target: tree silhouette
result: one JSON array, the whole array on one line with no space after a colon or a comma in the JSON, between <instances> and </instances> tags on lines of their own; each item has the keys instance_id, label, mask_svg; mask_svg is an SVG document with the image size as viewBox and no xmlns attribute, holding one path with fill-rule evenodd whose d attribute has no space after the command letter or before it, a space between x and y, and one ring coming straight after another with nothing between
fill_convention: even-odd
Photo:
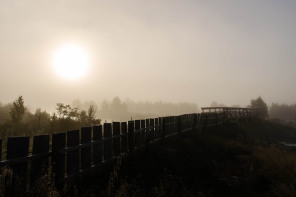
<instances>
[{"instance_id":1,"label":"tree silhouette","mask_svg":"<svg viewBox=\"0 0 296 197\"><path fill-rule=\"evenodd\" d=\"M258 115L263 118L267 118L268 116L268 109L267 105L260 96L258 98L253 100L252 98L251 103L251 107L254 108L260 108L259 114Z\"/></svg>"},{"instance_id":2,"label":"tree silhouette","mask_svg":"<svg viewBox=\"0 0 296 197\"><path fill-rule=\"evenodd\" d=\"M26 109L25 109L24 105L24 101L22 96L19 96L13 103L12 107L10 109L10 115L13 123L15 124L19 124L21 121L24 115Z\"/></svg>"}]
</instances>

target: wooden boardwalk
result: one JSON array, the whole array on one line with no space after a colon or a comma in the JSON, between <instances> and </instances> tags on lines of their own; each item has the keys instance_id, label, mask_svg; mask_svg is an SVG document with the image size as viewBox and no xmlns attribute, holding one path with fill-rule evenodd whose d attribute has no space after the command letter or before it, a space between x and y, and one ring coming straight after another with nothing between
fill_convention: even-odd
<instances>
[{"instance_id":1,"label":"wooden boardwalk","mask_svg":"<svg viewBox=\"0 0 296 197\"><path fill-rule=\"evenodd\" d=\"M13 181L17 180L22 183L22 190L26 191L31 189L39 178L47 174L55 178L55 183L62 183L67 179L91 172L95 169L114 161L123 153L128 154L138 149L140 149L169 137L184 132L200 128L205 128L219 125L228 120L247 119L250 117L255 117L261 109L249 108L215 107L204 107L201 114L188 114L177 116L172 116L141 120L137 120L125 122L104 123L103 125L98 125L91 127L85 127L80 129L49 135L45 135L33 136L32 140L28 137L12 137L8 138L6 150L7 150L6 158L2 158L2 138L0 141L0 166L12 169L14 178ZM8 190L13 190L13 186L5 188Z\"/></svg>"},{"instance_id":2,"label":"wooden boardwalk","mask_svg":"<svg viewBox=\"0 0 296 197\"><path fill-rule=\"evenodd\" d=\"M246 119L250 117L254 117L259 115L261 108L248 108L230 107L202 107L201 110L202 110L202 114L206 114L217 113L221 114L221 113L225 115L225 119L234 121L238 121L240 119Z\"/></svg>"}]
</instances>

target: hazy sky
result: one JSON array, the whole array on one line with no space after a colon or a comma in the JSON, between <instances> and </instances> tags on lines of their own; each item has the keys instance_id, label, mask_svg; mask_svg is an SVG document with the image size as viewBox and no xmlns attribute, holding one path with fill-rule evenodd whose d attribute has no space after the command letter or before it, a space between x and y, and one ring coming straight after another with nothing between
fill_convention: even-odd
<instances>
[{"instance_id":1,"label":"hazy sky","mask_svg":"<svg viewBox=\"0 0 296 197\"><path fill-rule=\"evenodd\" d=\"M296 103L296 22L296 0L250 0L246 1L230 0L201 1L195 0L162 0L154 1L140 0L136 1L122 0L114 1L74 0L0 0L0 99L2 103L12 102L19 95L23 95L26 104L30 107L54 108L57 102L71 103L75 99L100 101L118 96L123 99L175 102L187 101L196 103L200 106L208 106L214 101L228 105L238 104L242 106L248 105L251 99L260 96L269 104L273 102L286 103ZM86 76L77 80L65 80L55 73L52 64L53 55L60 46L68 42L75 43L83 48L90 57L91 67Z\"/></svg>"}]
</instances>

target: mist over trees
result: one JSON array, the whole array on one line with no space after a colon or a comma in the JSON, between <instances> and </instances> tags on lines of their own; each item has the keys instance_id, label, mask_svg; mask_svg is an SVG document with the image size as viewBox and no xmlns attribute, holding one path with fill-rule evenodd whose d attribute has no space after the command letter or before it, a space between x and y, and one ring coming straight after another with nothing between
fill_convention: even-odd
<instances>
[{"instance_id":1,"label":"mist over trees","mask_svg":"<svg viewBox=\"0 0 296 197\"><path fill-rule=\"evenodd\" d=\"M272 103L272 104L269 109L269 117L275 119L280 119L280 120L296 122L296 104L289 105L285 104Z\"/></svg>"},{"instance_id":2,"label":"mist over trees","mask_svg":"<svg viewBox=\"0 0 296 197\"><path fill-rule=\"evenodd\" d=\"M221 103L219 103L215 101L213 101L210 106L211 107L225 107L227 106Z\"/></svg>"},{"instance_id":3,"label":"mist over trees","mask_svg":"<svg viewBox=\"0 0 296 197\"><path fill-rule=\"evenodd\" d=\"M115 97L111 102L106 100L101 103L101 109L97 112L102 118L119 121L121 120L138 119L152 118L157 117L164 116L177 115L191 113L198 113L199 109L197 105L193 103L181 102L183 103L173 103L158 101L160 102L151 102L147 101L143 102L143 101L136 102L129 99L122 101L119 97Z\"/></svg>"},{"instance_id":4,"label":"mist over trees","mask_svg":"<svg viewBox=\"0 0 296 197\"><path fill-rule=\"evenodd\" d=\"M191 113L199 113L200 110L197 104L184 102L178 103L174 103L158 101L159 102L140 101L136 102L129 99L123 101L118 97L113 98L111 101L106 100L101 103L100 107L93 101L88 101L82 102L78 99L74 100L71 104L57 103L56 108L54 113L50 114L43 109L39 108L34 112L32 112L26 107L24 98L20 96L11 103L6 104L0 103L0 137L5 137L15 135L27 135L60 132L68 130L77 129L84 126L88 126L100 124L102 119L110 121L123 121L139 119L153 118L165 116L176 115ZM261 117L266 118L276 119L289 122L295 127L296 117L296 104L291 105L274 103L269 108L260 96L256 99L252 99L248 107L258 107L262 108L262 112ZM213 107L225 107L225 105L214 101L211 105Z\"/></svg>"},{"instance_id":5,"label":"mist over trees","mask_svg":"<svg viewBox=\"0 0 296 197\"><path fill-rule=\"evenodd\" d=\"M136 102L128 99L123 101L118 97L113 98L110 102L106 100L101 104L101 108L98 108L95 102L91 101L82 102L77 99L72 102L72 104L57 103L56 108L54 113L50 114L39 107L33 114L25 105L25 99L20 95L16 100L11 103L5 104L0 103L0 137L3 138L15 135L25 135L46 134L59 132L76 129L86 126L90 126L100 124L102 119L106 119L110 121L126 121L132 119L142 119L158 117L191 113L198 113L199 109L196 104L184 102L180 103L173 103L158 101L160 102Z\"/></svg>"}]
</instances>

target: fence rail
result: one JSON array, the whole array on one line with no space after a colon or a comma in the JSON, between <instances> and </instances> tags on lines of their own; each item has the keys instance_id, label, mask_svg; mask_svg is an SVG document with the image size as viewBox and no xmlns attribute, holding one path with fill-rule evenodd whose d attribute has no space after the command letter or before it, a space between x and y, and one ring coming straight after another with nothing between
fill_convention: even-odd
<instances>
[{"instance_id":1,"label":"fence rail","mask_svg":"<svg viewBox=\"0 0 296 197\"><path fill-rule=\"evenodd\" d=\"M122 122L105 123L102 125L98 125L91 127L84 127L79 130L75 130L49 135L39 135L33 137L32 146L32 153L29 154L30 137L9 137L7 143L7 151L6 160L0 161L0 167L8 166L13 171L13 175L21 180L24 191L32 188L38 179L46 174L54 175L56 183L62 183L67 179L88 172L109 162L116 160L121 153L128 153L154 143L168 137L197 128L205 128L221 124L227 120L235 118L247 118L251 116L256 116L259 110L250 108L221 108L202 108L202 113L196 114L188 114L177 116L162 117L151 119ZM0 150L2 154L2 139L0 139ZM0 159L3 157L0 153Z\"/></svg>"}]
</instances>

